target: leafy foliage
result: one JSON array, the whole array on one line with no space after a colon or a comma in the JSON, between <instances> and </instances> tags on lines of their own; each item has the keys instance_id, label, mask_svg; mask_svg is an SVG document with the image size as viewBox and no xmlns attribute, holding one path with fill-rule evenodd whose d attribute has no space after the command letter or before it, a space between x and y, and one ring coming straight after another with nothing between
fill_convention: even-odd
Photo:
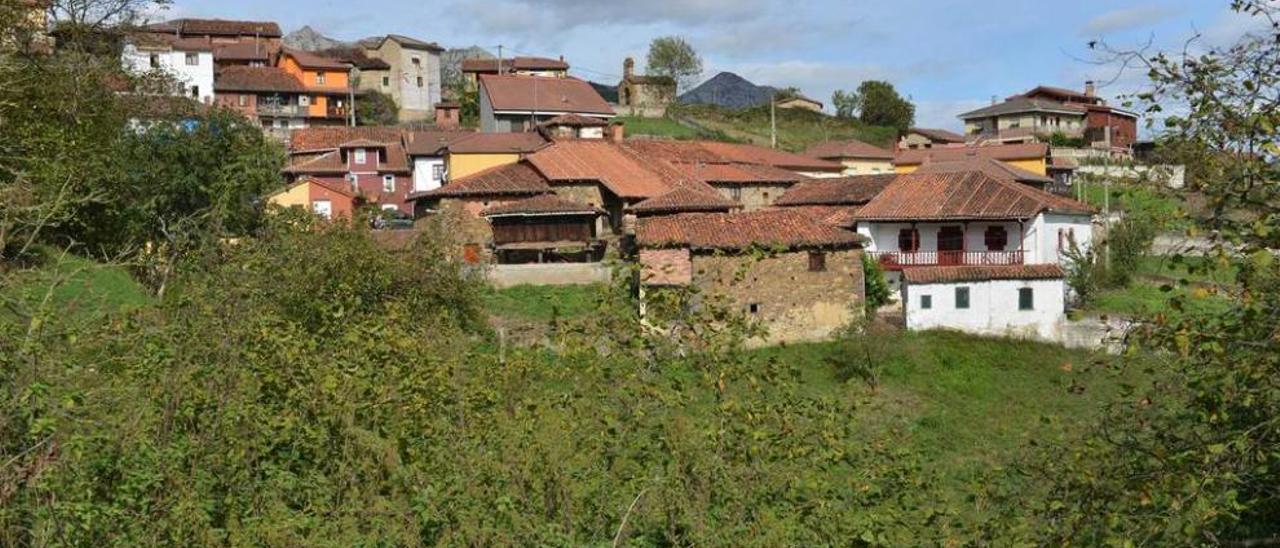
<instances>
[{"instance_id":1,"label":"leafy foliage","mask_svg":"<svg viewBox=\"0 0 1280 548\"><path fill-rule=\"evenodd\" d=\"M399 123L398 108L390 95L372 90L364 90L356 98L356 110L357 124L363 126L384 126L395 125Z\"/></svg>"},{"instance_id":2,"label":"leafy foliage","mask_svg":"<svg viewBox=\"0 0 1280 548\"><path fill-rule=\"evenodd\" d=\"M856 91L852 93L841 92L844 101L838 102L833 95L833 101L839 114L842 102L850 114L856 110L862 122L870 125L894 127L899 135L904 134L915 122L915 106L900 95L890 82L871 80L861 83Z\"/></svg>"},{"instance_id":3,"label":"leafy foliage","mask_svg":"<svg viewBox=\"0 0 1280 548\"><path fill-rule=\"evenodd\" d=\"M654 39L650 44L647 59L647 73L652 76L663 76L672 78L678 83L681 89L686 88L694 82L703 71L703 63L701 58L694 49L684 38L677 36L665 36Z\"/></svg>"},{"instance_id":4,"label":"leafy foliage","mask_svg":"<svg viewBox=\"0 0 1280 548\"><path fill-rule=\"evenodd\" d=\"M885 277L884 272L879 263L866 254L862 254L862 258L865 292L865 307L868 315L874 315L876 310L892 301L893 296L892 291Z\"/></svg>"}]
</instances>

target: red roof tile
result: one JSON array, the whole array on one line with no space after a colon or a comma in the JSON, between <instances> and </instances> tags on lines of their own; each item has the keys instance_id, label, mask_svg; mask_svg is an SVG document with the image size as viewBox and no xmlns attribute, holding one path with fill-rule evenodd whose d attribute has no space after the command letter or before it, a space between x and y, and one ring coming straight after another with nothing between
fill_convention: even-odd
<instances>
[{"instance_id":1,"label":"red roof tile","mask_svg":"<svg viewBox=\"0 0 1280 548\"><path fill-rule=\"evenodd\" d=\"M814 145L805 151L805 155L821 159L836 160L850 158L892 160L894 156L893 151L874 146L864 142L853 139L828 141Z\"/></svg>"},{"instance_id":2,"label":"red roof tile","mask_svg":"<svg viewBox=\"0 0 1280 548\"><path fill-rule=\"evenodd\" d=\"M604 211L592 206L564 199L549 193L539 195L513 202L497 205L484 210L481 215L486 217L512 215L605 215Z\"/></svg>"},{"instance_id":3,"label":"red roof tile","mask_svg":"<svg viewBox=\"0 0 1280 548\"><path fill-rule=\"evenodd\" d=\"M145 26L144 29L155 32L174 32L187 35L232 36L256 36L264 38L277 38L282 37L281 28L274 22L265 22L215 19L183 18Z\"/></svg>"},{"instance_id":4,"label":"red roof tile","mask_svg":"<svg viewBox=\"0 0 1280 548\"><path fill-rule=\"evenodd\" d=\"M473 130L413 130L405 133L403 142L407 153L414 156L441 156L449 145L462 139L470 137L476 134Z\"/></svg>"},{"instance_id":5,"label":"red roof tile","mask_svg":"<svg viewBox=\"0 0 1280 548\"><path fill-rule=\"evenodd\" d=\"M608 126L610 122L604 119L579 115L580 114L569 113L556 116L541 123L540 126L559 126L582 127L595 127Z\"/></svg>"},{"instance_id":6,"label":"red roof tile","mask_svg":"<svg viewBox=\"0 0 1280 548\"><path fill-rule=\"evenodd\" d=\"M648 198L663 194L670 188L670 184L653 171L644 166L611 142L599 140L569 140L557 142L528 157L528 161L552 182L597 181L619 197L625 199Z\"/></svg>"},{"instance_id":7,"label":"red roof tile","mask_svg":"<svg viewBox=\"0 0 1280 548\"><path fill-rule=\"evenodd\" d=\"M427 199L452 197L530 195L548 193L553 191L543 176L524 161L495 167L454 180L439 188L428 191L409 194L408 199Z\"/></svg>"},{"instance_id":8,"label":"red roof tile","mask_svg":"<svg viewBox=\"0 0 1280 548\"><path fill-rule=\"evenodd\" d=\"M254 43L241 43L218 45L214 46L214 58L218 61L268 61L271 53L266 44L258 43Z\"/></svg>"},{"instance_id":9,"label":"red roof tile","mask_svg":"<svg viewBox=\"0 0 1280 548\"><path fill-rule=\"evenodd\" d=\"M481 92L487 95L489 103L495 111L541 112L594 114L611 117L615 114L612 107L585 81L570 77L549 77L517 75L513 76L484 74L479 76Z\"/></svg>"},{"instance_id":10,"label":"red roof tile","mask_svg":"<svg viewBox=\"0 0 1280 548\"><path fill-rule=\"evenodd\" d=\"M218 73L218 77L214 84L215 91L277 92L302 93L306 88L295 77L282 69L274 67L231 66L224 69Z\"/></svg>"},{"instance_id":11,"label":"red roof tile","mask_svg":"<svg viewBox=\"0 0 1280 548\"><path fill-rule=\"evenodd\" d=\"M1011 180L993 177L982 172L963 172L910 174L899 175L881 192L858 211L859 220L904 221L908 220L1029 219L1045 211L1087 215L1094 211L1086 205Z\"/></svg>"},{"instance_id":12,"label":"red roof tile","mask_svg":"<svg viewBox=\"0 0 1280 548\"><path fill-rule=\"evenodd\" d=\"M911 267L903 270L902 275L905 281L910 284L929 284L997 280L1062 279L1065 275L1064 269L1057 264L1036 264L1032 265L986 266L943 266Z\"/></svg>"},{"instance_id":13,"label":"red roof tile","mask_svg":"<svg viewBox=\"0 0 1280 548\"><path fill-rule=\"evenodd\" d=\"M507 70L550 71L568 71L569 65L562 60L539 57L516 57L502 60L502 66ZM498 73L499 59L472 59L463 59L460 66L462 72L487 73Z\"/></svg>"},{"instance_id":14,"label":"red roof tile","mask_svg":"<svg viewBox=\"0 0 1280 548\"><path fill-rule=\"evenodd\" d=\"M341 60L331 58L295 48L283 48L282 53L295 59L299 65L304 68L321 69L346 70L349 65Z\"/></svg>"},{"instance_id":15,"label":"red roof tile","mask_svg":"<svg viewBox=\"0 0 1280 548\"><path fill-rule=\"evenodd\" d=\"M809 180L793 186L777 199L774 205L783 206L814 205L859 205L867 203L887 187L895 178L896 174L879 174Z\"/></svg>"},{"instance_id":16,"label":"red roof tile","mask_svg":"<svg viewBox=\"0 0 1280 548\"><path fill-rule=\"evenodd\" d=\"M548 141L536 132L526 132L522 133L473 133L472 135L460 138L449 144L448 151L452 153L464 154L481 153L530 153L538 150L547 145Z\"/></svg>"},{"instance_id":17,"label":"red roof tile","mask_svg":"<svg viewBox=\"0 0 1280 548\"><path fill-rule=\"evenodd\" d=\"M914 173L943 173L967 171L980 171L994 177L1013 180L1017 182L1042 186L1050 184L1054 182L1053 178L1035 173L1003 162L992 158L978 157L971 157L963 160L947 161L931 161L920 166Z\"/></svg>"},{"instance_id":18,"label":"red roof tile","mask_svg":"<svg viewBox=\"0 0 1280 548\"><path fill-rule=\"evenodd\" d=\"M1049 147L1044 143L1022 143L982 146L948 147L921 149L906 149L898 151L894 160L894 165L916 165L929 161L949 161L962 160L975 157L982 157L1005 161L1033 159L1042 159L1048 157Z\"/></svg>"},{"instance_id":19,"label":"red roof tile","mask_svg":"<svg viewBox=\"0 0 1280 548\"><path fill-rule=\"evenodd\" d=\"M361 126L357 127L335 126L315 127L296 129L291 133L289 149L297 151L324 149L334 149L343 143L361 139L365 139L381 143L392 143L399 142L405 130L397 127L383 126Z\"/></svg>"},{"instance_id":20,"label":"red roof tile","mask_svg":"<svg viewBox=\"0 0 1280 548\"><path fill-rule=\"evenodd\" d=\"M311 153L290 155L290 164L282 171L292 174L322 174L345 173L349 170L347 163L343 161L341 151L334 150L318 154ZM379 163L375 171L382 172L407 173L411 171L407 157L402 147L396 144L391 146L377 146L372 148L385 148L385 153L379 155Z\"/></svg>"},{"instance_id":21,"label":"red roof tile","mask_svg":"<svg viewBox=\"0 0 1280 548\"><path fill-rule=\"evenodd\" d=\"M964 143L966 140L964 136L958 133L942 129L930 128L922 128L916 127L908 129L908 133L914 133L919 134L933 141L943 143Z\"/></svg>"},{"instance_id":22,"label":"red roof tile","mask_svg":"<svg viewBox=\"0 0 1280 548\"><path fill-rule=\"evenodd\" d=\"M697 249L741 250L754 246L792 248L815 247L853 247L865 241L864 237L820 222L803 212L784 209L766 209L749 212L731 213L692 213L642 218L637 221L636 237L638 245L649 248L686 247Z\"/></svg>"},{"instance_id":23,"label":"red roof tile","mask_svg":"<svg viewBox=\"0 0 1280 548\"><path fill-rule=\"evenodd\" d=\"M861 207L856 205L802 205L800 206L787 206L786 209L802 212L823 223L841 228L852 229L857 225L857 212Z\"/></svg>"},{"instance_id":24,"label":"red roof tile","mask_svg":"<svg viewBox=\"0 0 1280 548\"><path fill-rule=\"evenodd\" d=\"M845 169L841 164L768 148L752 145L704 141L699 144L711 152L729 160L743 163L760 164L797 171L831 172L836 173L841 172Z\"/></svg>"},{"instance_id":25,"label":"red roof tile","mask_svg":"<svg viewBox=\"0 0 1280 548\"><path fill-rule=\"evenodd\" d=\"M699 182L692 182L683 184L661 195L639 202L628 209L638 214L651 215L690 212L728 212L741 206L722 196L713 188Z\"/></svg>"}]
</instances>

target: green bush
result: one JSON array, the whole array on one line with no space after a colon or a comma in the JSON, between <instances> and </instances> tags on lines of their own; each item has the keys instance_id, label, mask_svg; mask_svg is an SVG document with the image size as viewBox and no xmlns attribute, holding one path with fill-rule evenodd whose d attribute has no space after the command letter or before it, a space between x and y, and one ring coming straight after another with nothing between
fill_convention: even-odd
<instances>
[{"instance_id":1,"label":"green bush","mask_svg":"<svg viewBox=\"0 0 1280 548\"><path fill-rule=\"evenodd\" d=\"M862 257L865 292L865 302L866 312L870 315L874 314L880 307L891 302L893 298L892 291L885 277L883 269L872 257L864 253Z\"/></svg>"}]
</instances>

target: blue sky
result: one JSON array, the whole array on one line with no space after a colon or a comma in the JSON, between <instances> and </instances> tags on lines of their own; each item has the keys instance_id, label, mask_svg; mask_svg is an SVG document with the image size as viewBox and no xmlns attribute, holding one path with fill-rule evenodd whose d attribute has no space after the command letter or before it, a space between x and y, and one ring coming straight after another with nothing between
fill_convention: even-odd
<instances>
[{"instance_id":1,"label":"blue sky","mask_svg":"<svg viewBox=\"0 0 1280 548\"><path fill-rule=\"evenodd\" d=\"M564 55L578 76L612 84L619 79L623 57L634 56L641 67L651 38L675 33L688 39L704 57L704 79L726 69L760 84L799 87L806 94L828 103L834 89L854 89L863 79L888 79L917 104L917 125L956 129L960 125L955 115L1041 83L1078 88L1089 78L1100 81L1100 94L1109 97L1133 91L1142 84L1142 75L1134 71L1117 75L1117 67L1091 64L1087 42L1098 37L1127 48L1151 40L1158 47L1175 48L1197 31L1210 43L1225 43L1240 35L1249 22L1228 10L1228 0L1078 0L1052 3L1041 0L515 0L476 1L471 0L175 0L174 5L156 17L213 17L279 21L286 33L307 24L327 35L345 40L386 33L400 33L454 47L477 45L493 51L502 43L507 54Z\"/></svg>"}]
</instances>

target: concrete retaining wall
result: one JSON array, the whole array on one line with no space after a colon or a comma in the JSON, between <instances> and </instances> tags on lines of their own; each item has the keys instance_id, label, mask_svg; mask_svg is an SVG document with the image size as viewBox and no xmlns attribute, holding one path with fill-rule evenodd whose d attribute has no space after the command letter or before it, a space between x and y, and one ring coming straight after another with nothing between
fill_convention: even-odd
<instances>
[{"instance_id":1,"label":"concrete retaining wall","mask_svg":"<svg viewBox=\"0 0 1280 548\"><path fill-rule=\"evenodd\" d=\"M495 287L504 288L519 285L583 285L597 283L608 283L611 278L611 269L602 263L556 263L552 264L492 265L487 269L487 278Z\"/></svg>"}]
</instances>

